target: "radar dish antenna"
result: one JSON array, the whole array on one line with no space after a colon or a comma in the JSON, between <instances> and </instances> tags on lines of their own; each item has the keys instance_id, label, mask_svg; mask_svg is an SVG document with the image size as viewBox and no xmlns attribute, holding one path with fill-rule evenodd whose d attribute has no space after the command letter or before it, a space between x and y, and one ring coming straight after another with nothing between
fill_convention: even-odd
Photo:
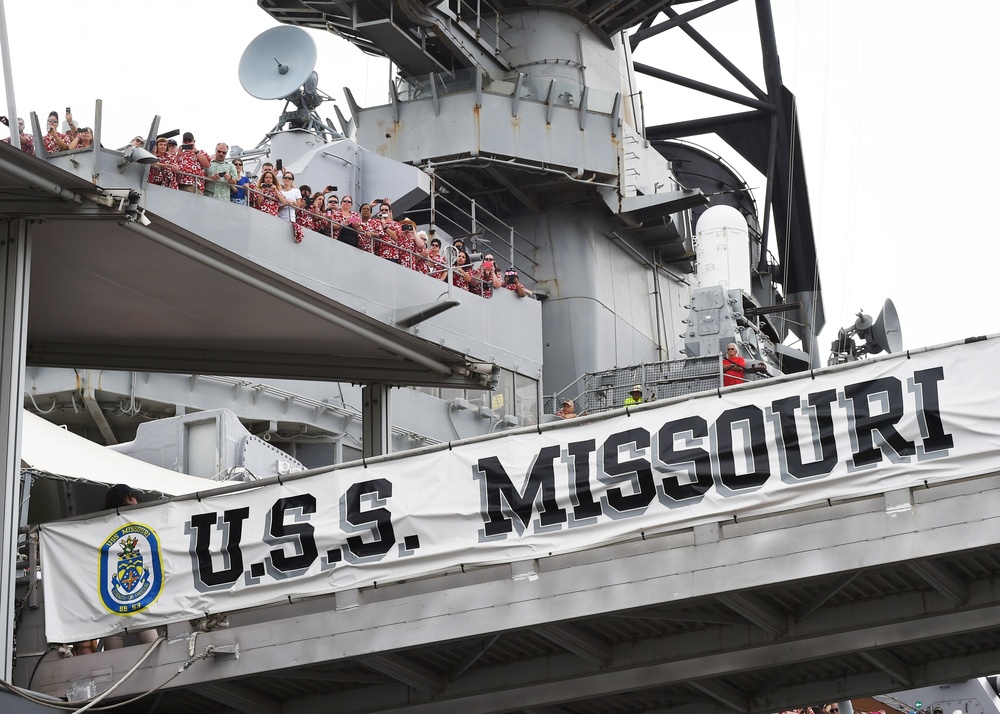
<instances>
[{"instance_id":1,"label":"radar dish antenna","mask_svg":"<svg viewBox=\"0 0 1000 714\"><path fill-rule=\"evenodd\" d=\"M313 73L317 58L316 44L310 35L300 27L280 26L269 29L257 36L246 48L239 63L239 80L246 92L255 98L269 100L288 98L294 96Z\"/></svg>"},{"instance_id":2,"label":"radar dish antenna","mask_svg":"<svg viewBox=\"0 0 1000 714\"><path fill-rule=\"evenodd\" d=\"M892 354L903 350L900 322L892 300L887 298L877 318L873 321L870 316L859 311L853 326L839 330L837 339L832 343L831 352L828 364L832 365L855 361L869 354L878 354L884 351ZM858 346L854 340L855 335L864 343Z\"/></svg>"},{"instance_id":3,"label":"radar dish antenna","mask_svg":"<svg viewBox=\"0 0 1000 714\"><path fill-rule=\"evenodd\" d=\"M261 33L246 47L239 64L239 80L244 89L253 97L266 100L285 99L286 105L271 133L279 132L285 128L305 130L313 133L328 141L344 136L315 111L324 101L332 99L318 88L318 76L314 69L317 58L316 44L311 36L301 28L289 26L279 26ZM267 143L266 138L258 145L259 149Z\"/></svg>"}]
</instances>

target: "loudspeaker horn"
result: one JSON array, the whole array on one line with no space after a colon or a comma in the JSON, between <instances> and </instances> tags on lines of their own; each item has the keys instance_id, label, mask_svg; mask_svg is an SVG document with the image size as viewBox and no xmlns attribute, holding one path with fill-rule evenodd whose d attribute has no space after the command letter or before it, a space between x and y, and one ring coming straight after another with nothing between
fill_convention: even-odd
<instances>
[{"instance_id":1,"label":"loudspeaker horn","mask_svg":"<svg viewBox=\"0 0 1000 714\"><path fill-rule=\"evenodd\" d=\"M878 317L871 328L870 335L866 337L869 352L875 354L885 351L891 354L903 350L900 322L895 308L891 299L887 299Z\"/></svg>"}]
</instances>

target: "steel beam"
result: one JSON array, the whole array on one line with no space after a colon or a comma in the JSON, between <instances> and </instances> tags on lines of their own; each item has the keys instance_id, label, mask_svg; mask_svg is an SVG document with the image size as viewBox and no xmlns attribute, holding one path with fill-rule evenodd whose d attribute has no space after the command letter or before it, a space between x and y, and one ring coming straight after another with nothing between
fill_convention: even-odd
<instances>
[{"instance_id":1,"label":"steel beam","mask_svg":"<svg viewBox=\"0 0 1000 714\"><path fill-rule=\"evenodd\" d=\"M27 221L6 219L0 225L0 257L3 261L3 281L0 310L2 348L0 352L0 413L0 463L3 469L0 475L0 611L3 615L0 624L0 678L11 682L12 670L14 593L17 541L21 436L28 293L30 266L30 238Z\"/></svg>"},{"instance_id":2,"label":"steel beam","mask_svg":"<svg viewBox=\"0 0 1000 714\"><path fill-rule=\"evenodd\" d=\"M718 680L704 681L696 680L689 683L691 687L705 694L713 699L737 712L746 713L750 712L748 705L749 697L732 686Z\"/></svg>"},{"instance_id":3,"label":"steel beam","mask_svg":"<svg viewBox=\"0 0 1000 714\"><path fill-rule=\"evenodd\" d=\"M428 693L435 694L443 690L445 686L445 678L431 670L408 660L404 657L394 654L386 654L382 655L366 655L359 658L359 662L408 686Z\"/></svg>"},{"instance_id":4,"label":"steel beam","mask_svg":"<svg viewBox=\"0 0 1000 714\"><path fill-rule=\"evenodd\" d=\"M198 686L197 691L218 702L231 707L237 711L247 714L282 714L282 707L280 703L272 699L249 692L243 688L228 682L215 682Z\"/></svg>"},{"instance_id":5,"label":"steel beam","mask_svg":"<svg viewBox=\"0 0 1000 714\"><path fill-rule=\"evenodd\" d=\"M389 395L390 387L381 381L366 385L362 389L362 443L363 455L367 458L388 454L391 449L391 420L389 412Z\"/></svg>"},{"instance_id":6,"label":"steel beam","mask_svg":"<svg viewBox=\"0 0 1000 714\"><path fill-rule=\"evenodd\" d=\"M578 656L601 667L607 667L612 662L612 651L610 646L576 627L565 624L553 624L536 628L536 632L553 643Z\"/></svg>"},{"instance_id":7,"label":"steel beam","mask_svg":"<svg viewBox=\"0 0 1000 714\"><path fill-rule=\"evenodd\" d=\"M913 675L909 666L897 657L883 650L873 650L863 651L859 653L862 658L874 665L892 677L904 687L910 686L913 682Z\"/></svg>"},{"instance_id":8,"label":"steel beam","mask_svg":"<svg viewBox=\"0 0 1000 714\"><path fill-rule=\"evenodd\" d=\"M749 593L733 593L718 596L719 601L758 627L773 635L782 636L787 630L787 619L785 614L770 606L758 597Z\"/></svg>"},{"instance_id":9,"label":"steel beam","mask_svg":"<svg viewBox=\"0 0 1000 714\"><path fill-rule=\"evenodd\" d=\"M968 585L954 574L947 566L930 560L917 560L907 563L908 567L936 590L957 605L963 605L968 601L969 595Z\"/></svg>"}]
</instances>

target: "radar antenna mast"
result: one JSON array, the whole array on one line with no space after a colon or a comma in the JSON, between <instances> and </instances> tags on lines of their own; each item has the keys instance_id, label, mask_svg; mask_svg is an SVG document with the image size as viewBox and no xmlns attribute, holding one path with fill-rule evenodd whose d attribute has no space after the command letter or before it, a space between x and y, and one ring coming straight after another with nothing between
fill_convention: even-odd
<instances>
[{"instance_id":1,"label":"radar antenna mast","mask_svg":"<svg viewBox=\"0 0 1000 714\"><path fill-rule=\"evenodd\" d=\"M267 100L283 99L287 102L271 134L286 127L308 130L328 140L344 137L326 120L320 117L316 110L325 101L333 98L318 89L318 75L314 69L317 58L317 49L314 39L303 29L290 26L281 26L267 30L256 37L246 48L239 63L239 80L245 91L255 98Z\"/></svg>"}]
</instances>

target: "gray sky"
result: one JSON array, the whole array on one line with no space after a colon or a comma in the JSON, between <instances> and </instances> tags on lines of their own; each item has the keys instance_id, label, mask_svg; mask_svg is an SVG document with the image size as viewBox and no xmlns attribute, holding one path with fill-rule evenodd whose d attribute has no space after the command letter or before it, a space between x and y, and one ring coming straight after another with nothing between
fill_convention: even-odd
<instances>
[{"instance_id":1,"label":"gray sky","mask_svg":"<svg viewBox=\"0 0 1000 714\"><path fill-rule=\"evenodd\" d=\"M947 7L928 0L774 0L774 14L785 83L796 93L828 324L820 343L824 352L840 327L850 324L859 308L875 316L886 297L893 299L900 316L905 347L914 348L997 331L991 281L1000 252L991 178L1000 162L995 130L1000 70L995 29L1000 26L1000 4L992 0L965 0ZM248 42L276 23L249 0L100 1L88 3L48 0L43 4L5 0L19 115L72 107L77 121L93 124L95 98L103 99L104 146L121 146L136 134L146 134L154 114L162 114L161 129L191 130L203 148L222 141L251 148L276 122L284 102L255 100L243 91L237 79L238 62ZM340 88L348 85L362 106L386 102L389 73L388 63L370 58L332 35L310 31L317 42L320 85L348 114ZM746 0L695 22L695 27L761 82L752 3ZM738 86L675 31L640 45L635 59L737 90ZM701 99L651 78L639 77L649 125L684 119L706 112L729 113L740 107ZM697 139L736 164L762 201L764 183L722 143ZM333 118L333 108L326 104L320 113Z\"/></svg>"}]
</instances>

